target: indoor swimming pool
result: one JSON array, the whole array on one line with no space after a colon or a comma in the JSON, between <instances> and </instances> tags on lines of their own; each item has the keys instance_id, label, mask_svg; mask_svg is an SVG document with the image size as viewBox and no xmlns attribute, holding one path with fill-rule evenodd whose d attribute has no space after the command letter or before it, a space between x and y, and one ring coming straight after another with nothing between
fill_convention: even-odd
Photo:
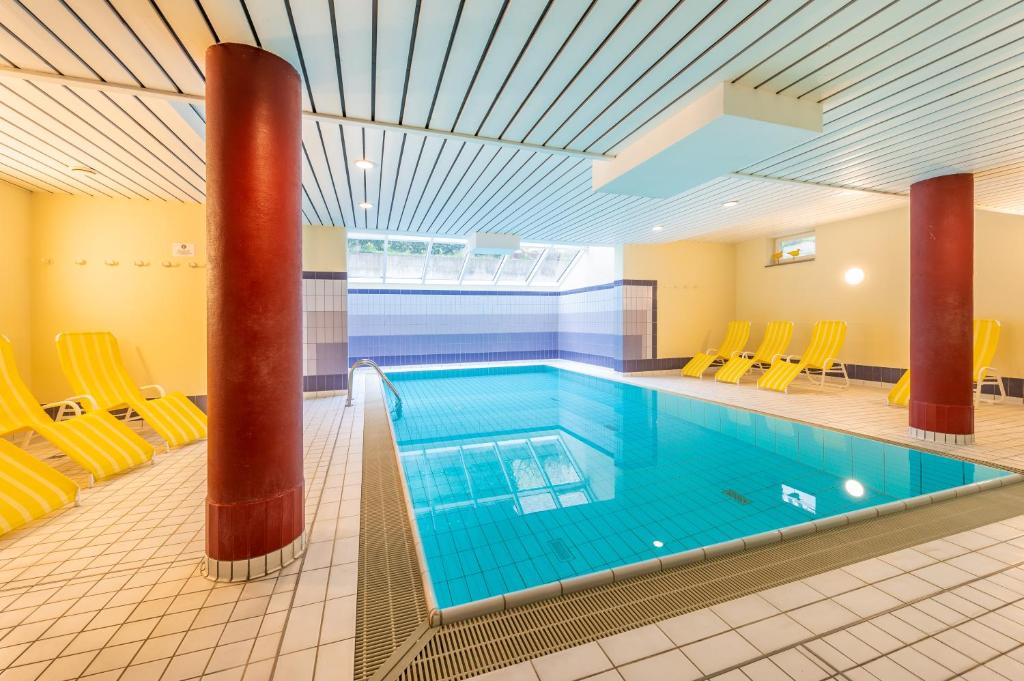
<instances>
[{"instance_id":1,"label":"indoor swimming pool","mask_svg":"<svg viewBox=\"0 0 1024 681\"><path fill-rule=\"evenodd\" d=\"M438 608L444 608L549 583L1006 475L1004 471L878 441L549 366L519 366L499 368L388 372L403 399L400 407L388 396L400 462Z\"/></svg>"}]
</instances>

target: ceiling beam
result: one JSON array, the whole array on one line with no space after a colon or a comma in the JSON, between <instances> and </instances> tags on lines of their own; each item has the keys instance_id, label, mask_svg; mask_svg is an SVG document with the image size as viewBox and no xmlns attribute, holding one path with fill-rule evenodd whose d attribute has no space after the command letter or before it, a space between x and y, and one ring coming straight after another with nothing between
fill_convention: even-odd
<instances>
[{"instance_id":1,"label":"ceiling beam","mask_svg":"<svg viewBox=\"0 0 1024 681\"><path fill-rule=\"evenodd\" d=\"M608 160L614 157L598 153L559 148L501 139L407 125L361 119L332 113L303 111L303 117L318 121L427 137L432 137L468 143L503 147L555 156L566 156L590 160ZM200 106L205 104L205 96L125 84L105 82L90 79L10 67L0 66L0 78L96 90L110 94L144 97Z\"/></svg>"}]
</instances>

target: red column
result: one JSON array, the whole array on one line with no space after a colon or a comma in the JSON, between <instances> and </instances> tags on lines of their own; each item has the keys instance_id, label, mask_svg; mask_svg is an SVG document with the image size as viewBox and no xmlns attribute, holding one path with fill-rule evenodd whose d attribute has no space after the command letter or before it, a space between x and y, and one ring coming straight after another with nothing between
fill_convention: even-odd
<instances>
[{"instance_id":1,"label":"red column","mask_svg":"<svg viewBox=\"0 0 1024 681\"><path fill-rule=\"evenodd\" d=\"M911 236L910 345L911 390L909 416L911 434L919 438L954 443L974 442L974 413L972 387L973 341L973 175L957 174L930 179L912 184L910 195Z\"/></svg>"},{"instance_id":2,"label":"red column","mask_svg":"<svg viewBox=\"0 0 1024 681\"><path fill-rule=\"evenodd\" d=\"M209 260L208 321L208 398L209 414L207 526L207 553L210 578L242 580L275 570L299 555L304 545L301 364L301 237L300 210L301 172L301 99L298 75L286 61L261 49L239 44L211 45L206 54L207 227Z\"/></svg>"}]
</instances>

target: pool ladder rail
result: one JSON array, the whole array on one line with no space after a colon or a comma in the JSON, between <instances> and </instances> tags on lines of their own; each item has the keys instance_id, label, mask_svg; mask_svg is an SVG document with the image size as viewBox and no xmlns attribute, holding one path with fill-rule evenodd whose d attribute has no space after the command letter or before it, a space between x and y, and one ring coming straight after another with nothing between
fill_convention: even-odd
<instances>
[{"instance_id":1,"label":"pool ladder rail","mask_svg":"<svg viewBox=\"0 0 1024 681\"><path fill-rule=\"evenodd\" d=\"M346 406L352 406L353 382L354 371L360 367L372 367L377 373L381 379L394 395L400 408L402 403L402 399L398 391L390 380L381 369L377 363L370 359L366 358L356 360L351 366L348 375L348 389L347 393Z\"/></svg>"}]
</instances>

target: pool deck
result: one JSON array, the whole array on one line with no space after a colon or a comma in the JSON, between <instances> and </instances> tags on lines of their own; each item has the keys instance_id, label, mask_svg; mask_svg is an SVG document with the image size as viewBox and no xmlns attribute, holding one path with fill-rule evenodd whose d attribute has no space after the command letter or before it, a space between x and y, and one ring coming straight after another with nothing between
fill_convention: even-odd
<instances>
[{"instance_id":1,"label":"pool deck","mask_svg":"<svg viewBox=\"0 0 1024 681\"><path fill-rule=\"evenodd\" d=\"M0 539L0 679L209 679L257 681L352 678L363 438L362 395L366 372L355 380L355 407L345 409L343 396L312 398L306 401L305 459L309 548L302 558L276 575L244 584L216 584L201 577L206 444L200 443L158 456L158 462L84 490L80 506L66 508ZM1024 678L1024 519L1023 515L859 563L501 670L487 678L496 680L687 679L721 673L725 679L809 679ZM906 436L905 411L884 407L884 389L862 385L824 393L801 387L786 395L675 377L646 375L622 380L902 443L922 445ZM1024 406L1009 403L978 407L978 443L969 447L921 447L1024 471ZM568 362L550 362L600 376L611 373Z\"/></svg>"}]
</instances>

